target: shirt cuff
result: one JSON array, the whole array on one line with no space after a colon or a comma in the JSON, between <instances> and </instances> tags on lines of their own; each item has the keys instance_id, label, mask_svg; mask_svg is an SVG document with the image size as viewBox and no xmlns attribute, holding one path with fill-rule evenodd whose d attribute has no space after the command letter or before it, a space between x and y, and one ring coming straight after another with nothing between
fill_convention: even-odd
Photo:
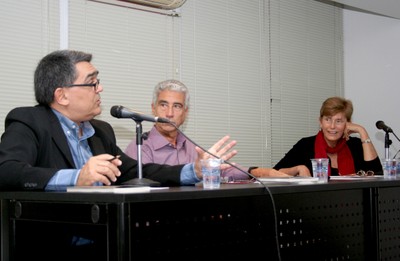
<instances>
[{"instance_id":1,"label":"shirt cuff","mask_svg":"<svg viewBox=\"0 0 400 261\"><path fill-rule=\"evenodd\" d=\"M200 180L197 176L195 172L194 164L195 163L185 164L181 171L180 182L181 180L181 185L192 185L201 181L203 180L201 178Z\"/></svg>"}]
</instances>

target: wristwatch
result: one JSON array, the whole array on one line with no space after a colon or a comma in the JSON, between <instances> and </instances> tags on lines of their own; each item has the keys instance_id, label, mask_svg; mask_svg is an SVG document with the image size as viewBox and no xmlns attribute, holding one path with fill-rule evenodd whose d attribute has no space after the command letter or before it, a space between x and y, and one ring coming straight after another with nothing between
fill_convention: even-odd
<instances>
[{"instance_id":1,"label":"wristwatch","mask_svg":"<svg viewBox=\"0 0 400 261\"><path fill-rule=\"evenodd\" d=\"M362 143L372 143L371 139L370 138L366 138L368 139L362 140Z\"/></svg>"}]
</instances>

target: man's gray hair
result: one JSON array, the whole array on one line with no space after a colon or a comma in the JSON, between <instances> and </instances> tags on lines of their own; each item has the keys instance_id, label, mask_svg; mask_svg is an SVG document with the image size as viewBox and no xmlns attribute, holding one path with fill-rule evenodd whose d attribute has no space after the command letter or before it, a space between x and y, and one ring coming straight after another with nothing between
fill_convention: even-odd
<instances>
[{"instance_id":1,"label":"man's gray hair","mask_svg":"<svg viewBox=\"0 0 400 261\"><path fill-rule=\"evenodd\" d=\"M184 106L186 110L189 106L190 97L188 89L183 83L177 80L173 79L168 79L170 80L165 80L161 82L160 82L155 86L153 94L153 104L156 104L159 95L161 91L167 90L179 92L184 93L185 97L185 102Z\"/></svg>"}]
</instances>

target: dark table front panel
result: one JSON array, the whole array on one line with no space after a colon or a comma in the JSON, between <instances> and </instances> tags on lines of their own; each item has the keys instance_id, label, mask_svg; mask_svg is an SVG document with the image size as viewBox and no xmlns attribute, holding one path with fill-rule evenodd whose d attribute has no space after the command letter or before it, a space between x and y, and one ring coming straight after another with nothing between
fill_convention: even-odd
<instances>
[{"instance_id":1,"label":"dark table front panel","mask_svg":"<svg viewBox=\"0 0 400 261\"><path fill-rule=\"evenodd\" d=\"M231 198L220 198L200 199L189 201L176 201L130 204L131 221L130 226L132 259L143 260L149 257L153 260L162 259L168 257L175 259L196 260L247 260L254 258L258 258L260 254L268 256L270 260L278 260L276 242L275 221L271 205L270 197L266 195L258 196Z\"/></svg>"},{"instance_id":2,"label":"dark table front panel","mask_svg":"<svg viewBox=\"0 0 400 261\"><path fill-rule=\"evenodd\" d=\"M400 187L390 187L388 188L379 188L377 194L377 211L376 211L378 223L378 236L379 256L379 260L391 260L395 261L400 260Z\"/></svg>"},{"instance_id":3,"label":"dark table front panel","mask_svg":"<svg viewBox=\"0 0 400 261\"><path fill-rule=\"evenodd\" d=\"M271 260L278 260L276 224L270 195L223 197L125 203L117 204L103 203L51 202L42 202L22 200L11 201L9 208L11 215L11 228L10 239L11 243L10 260L113 260L154 260L158 259L191 260L238 258L257 258L261 252L269 256ZM71 238L91 239L91 245L71 246Z\"/></svg>"},{"instance_id":4,"label":"dark table front panel","mask_svg":"<svg viewBox=\"0 0 400 261\"><path fill-rule=\"evenodd\" d=\"M96 194L29 192L1 192L2 232L2 260L92 260L97 255L96 260L147 260L171 258L175 260L188 259L192 260L217 259L247 260L264 256L271 260L400 260L400 181L389 182L376 180L372 182L333 182L321 185L306 185L270 186L269 190L255 184L231 186L225 185L218 190L206 191L198 187L183 187L138 194ZM71 252L68 244L73 236L95 240L91 248L75 248ZM58 250L52 254L50 249ZM86 257L81 253L90 253ZM268 194L271 190L273 197Z\"/></svg>"},{"instance_id":5,"label":"dark table front panel","mask_svg":"<svg viewBox=\"0 0 400 261\"><path fill-rule=\"evenodd\" d=\"M114 215L110 215L109 205L105 204L81 203L83 204L71 203L63 203L23 201L11 201L9 205L9 210L11 217L10 223L11 229L9 240L11 248L9 254L9 260L100 260L107 260L108 254L108 242L107 240L110 228L109 224ZM72 245L74 240L79 240L80 243Z\"/></svg>"},{"instance_id":6,"label":"dark table front panel","mask_svg":"<svg viewBox=\"0 0 400 261\"><path fill-rule=\"evenodd\" d=\"M280 244L282 260L375 260L373 248L367 247L374 243L368 240L370 223L368 193L362 189L355 190L333 191L276 195L275 199L277 207L279 243Z\"/></svg>"}]
</instances>

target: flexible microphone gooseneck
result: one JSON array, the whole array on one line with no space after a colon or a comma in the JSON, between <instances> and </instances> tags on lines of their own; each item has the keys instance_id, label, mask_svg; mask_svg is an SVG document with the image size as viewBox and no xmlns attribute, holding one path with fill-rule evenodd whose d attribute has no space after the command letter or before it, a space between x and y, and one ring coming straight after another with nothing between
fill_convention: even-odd
<instances>
[{"instance_id":1,"label":"flexible microphone gooseneck","mask_svg":"<svg viewBox=\"0 0 400 261\"><path fill-rule=\"evenodd\" d=\"M171 125L187 139L202 150L207 153L216 158L221 159L221 158L213 154L202 147L196 143L182 132L175 124L168 119L164 118L145 115L128 109L126 107L119 105L114 105L116 106L112 106L110 110L110 114L114 117L119 118L128 118L132 119L136 121L146 121L155 122L168 123ZM258 178L248 172L245 171L231 163L227 161L222 161L225 163L231 166L244 173L253 179L254 179L263 184ZM145 132L143 139L147 139L147 136Z\"/></svg>"},{"instance_id":2,"label":"flexible microphone gooseneck","mask_svg":"<svg viewBox=\"0 0 400 261\"><path fill-rule=\"evenodd\" d=\"M171 122L170 124L176 128L180 134L181 134L188 140L198 147L206 153L218 159L221 159L223 164L224 163L225 163L247 175L251 178L263 184L259 179L250 173L245 171L242 169L233 164L226 160L224 160L205 149L201 146L199 145L191 139L178 128L177 127L174 123Z\"/></svg>"},{"instance_id":3,"label":"flexible microphone gooseneck","mask_svg":"<svg viewBox=\"0 0 400 261\"><path fill-rule=\"evenodd\" d=\"M138 126L142 120L157 122L167 123L171 125L181 134L188 140L205 152L214 157L221 160L225 163L233 167L249 176L251 178L258 181L265 189L264 191L267 191L270 198L272 206L272 210L274 217L275 236L278 260L281 260L279 239L278 234L278 229L276 209L274 200L271 192L267 186L256 177L248 172L245 171L226 160L222 160L221 158L205 149L199 145L182 132L175 124L167 119L156 117L148 116L138 113L129 110L122 106L113 106L111 109L111 115L117 118L130 118L136 121ZM135 183L142 184L142 180L147 180L141 177L138 179L134 179ZM138 158L141 158L139 153L142 146L138 143ZM141 130L137 138L143 139Z\"/></svg>"}]
</instances>

